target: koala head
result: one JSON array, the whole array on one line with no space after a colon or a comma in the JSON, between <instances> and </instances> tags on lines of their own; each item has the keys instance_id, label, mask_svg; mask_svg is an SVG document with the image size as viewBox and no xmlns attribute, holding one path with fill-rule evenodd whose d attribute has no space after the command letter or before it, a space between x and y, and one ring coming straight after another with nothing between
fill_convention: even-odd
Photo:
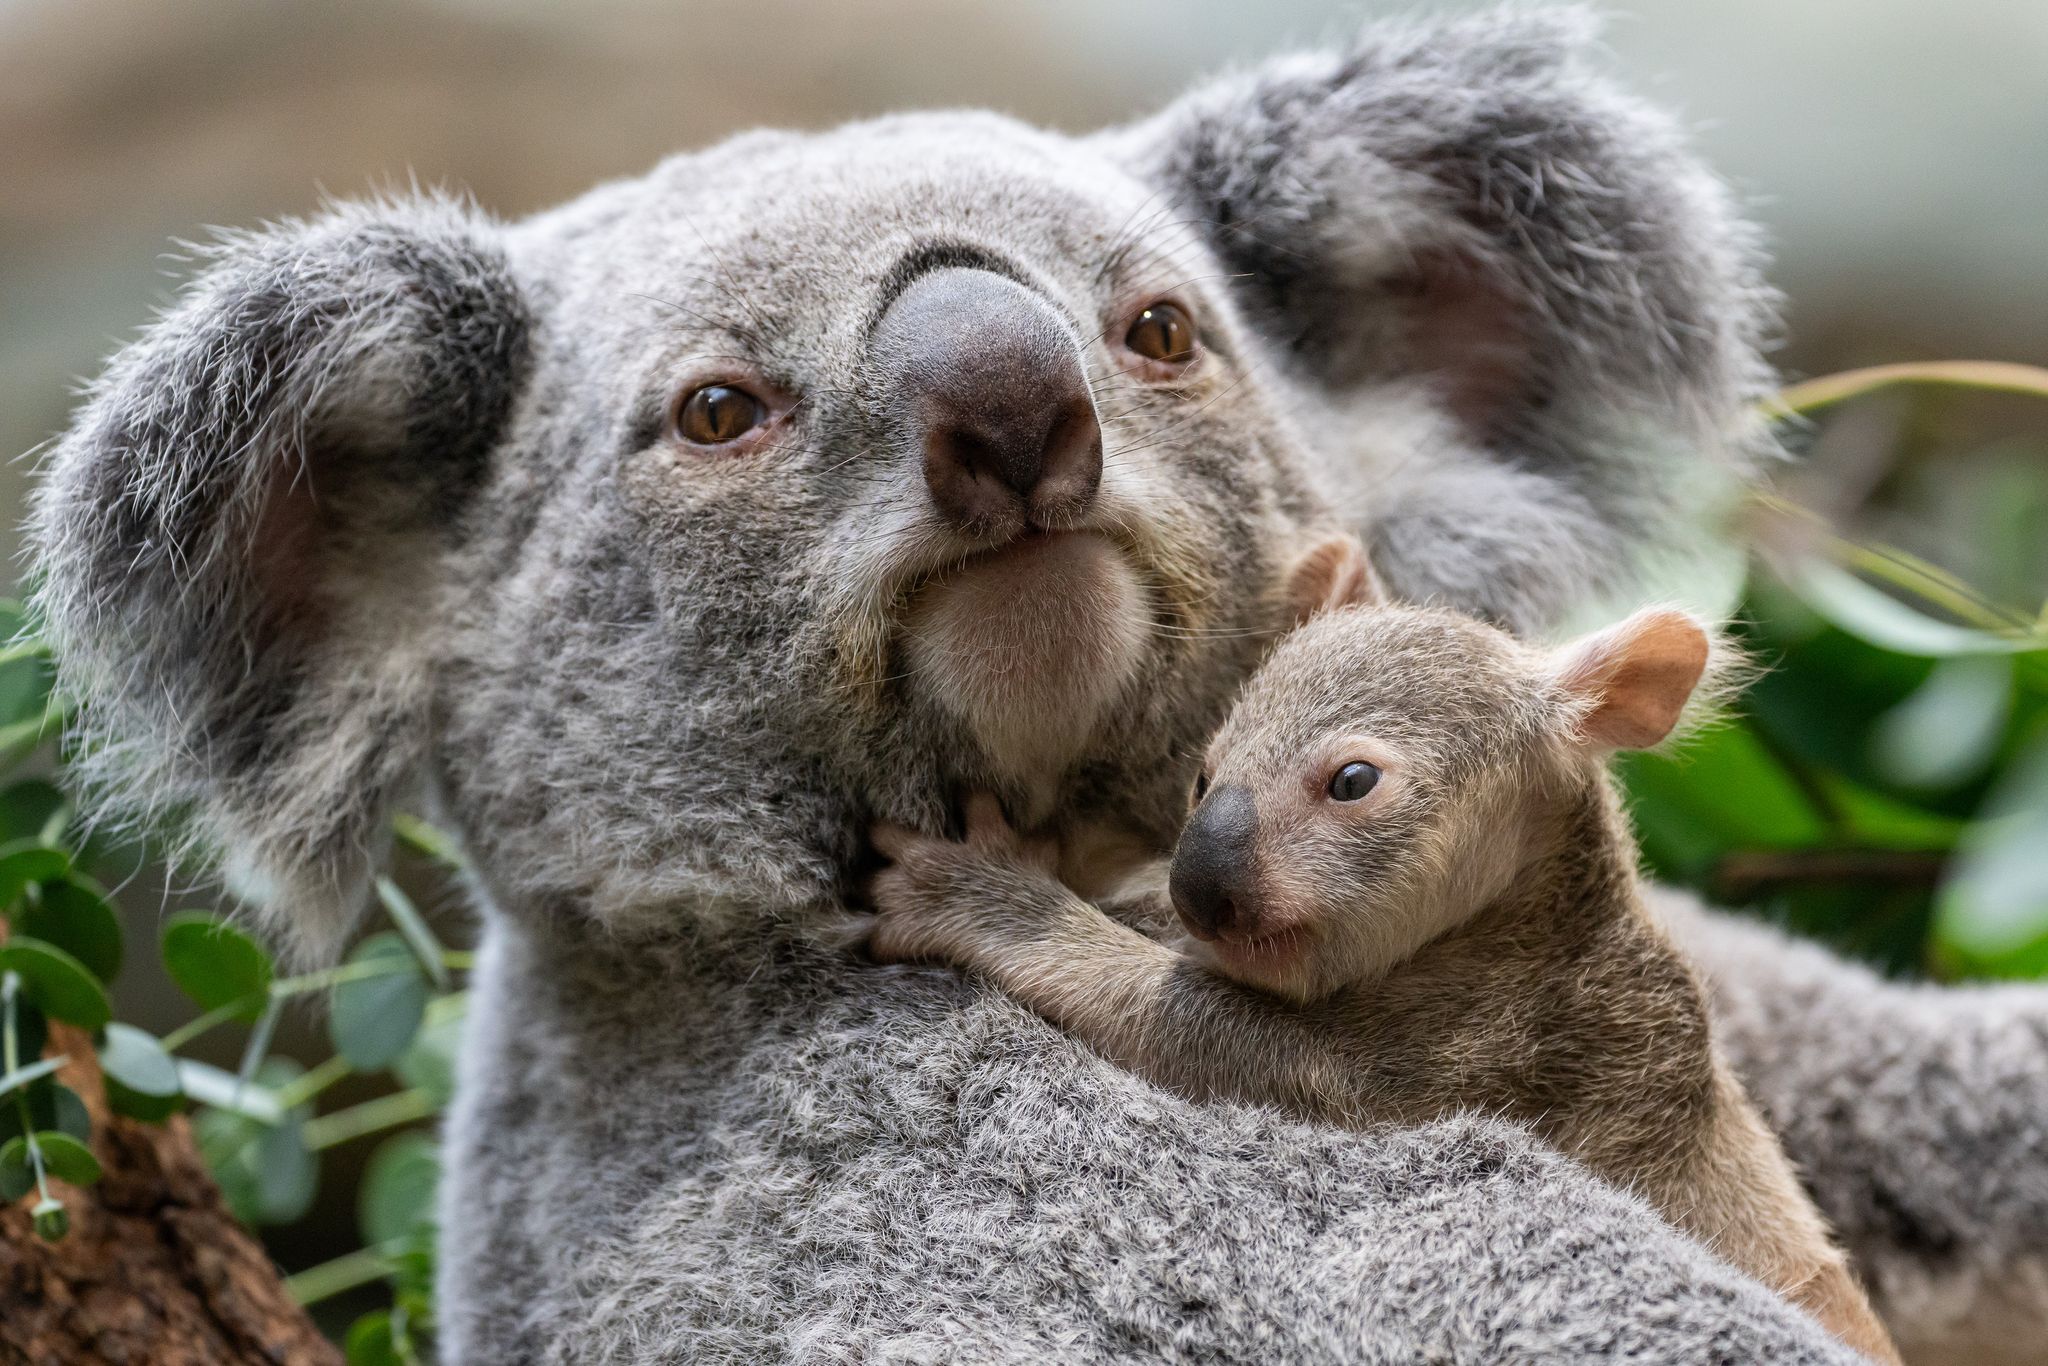
<instances>
[{"instance_id":1,"label":"koala head","mask_svg":"<svg viewBox=\"0 0 2048 1366\"><path fill-rule=\"evenodd\" d=\"M172 814L315 951L340 936L380 859L392 805L425 797L466 839L490 903L630 933L798 922L839 899L873 818L941 826L958 791L988 787L1035 821L1075 813L1169 842L1198 744L1289 616L1282 572L1309 538L1363 527L1390 587L1536 628L1586 591L1621 581L1698 470L1739 465L1755 436L1740 414L1765 377L1754 343L1769 314L1748 234L1663 122L1587 71L1579 22L1512 15L1373 31L1347 51L1288 59L1203 89L1142 124L1075 139L983 114L915 114L819 134L751 133L513 225L441 197L360 202L221 242L173 308L113 360L54 452L33 514L40 606L89 736L83 760L117 807Z\"/></svg>"},{"instance_id":2,"label":"koala head","mask_svg":"<svg viewBox=\"0 0 2048 1366\"><path fill-rule=\"evenodd\" d=\"M1170 891L1182 921L1220 971L1251 985L1306 1001L1376 977L1508 891L1540 859L1577 849L1589 832L1575 816L1600 800L1605 758L1617 749L1654 746L1671 733L1708 666L1710 638L1695 618L1671 609L1645 609L1615 627L1555 649L1542 650L1462 613L1384 603L1355 543L1339 540L1312 552L1296 575L1298 599L1317 615L1275 648L1209 746L1171 866Z\"/></svg>"}]
</instances>

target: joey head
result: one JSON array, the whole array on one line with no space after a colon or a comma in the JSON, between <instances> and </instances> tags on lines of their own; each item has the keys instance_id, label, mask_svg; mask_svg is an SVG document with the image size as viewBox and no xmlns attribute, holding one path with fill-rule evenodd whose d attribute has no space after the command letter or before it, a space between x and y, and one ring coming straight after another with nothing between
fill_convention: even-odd
<instances>
[{"instance_id":1,"label":"joey head","mask_svg":"<svg viewBox=\"0 0 2048 1366\"><path fill-rule=\"evenodd\" d=\"M876 950L885 957L936 958L974 969L1114 1059L1194 1095L1237 1097L1356 1127L1415 1123L1461 1111L1511 1114L1813 1312L1849 1345L1891 1360L1890 1342L1781 1150L1712 1043L1701 986L1640 897L1635 851L1605 766L1614 750L1655 745L1672 731L1710 664L1710 637L1689 615L1655 608L1558 649L1540 649L1454 611L1382 604L1355 542L1312 551L1293 577L1292 597L1315 614L1273 650L1210 742L1161 895L1127 912L1157 925L1168 903L1186 935L1175 948L1144 937L1062 887L1049 850L1018 840L986 797L970 803L966 841L955 844L883 828L877 842L893 863L876 877Z\"/></svg>"}]
</instances>

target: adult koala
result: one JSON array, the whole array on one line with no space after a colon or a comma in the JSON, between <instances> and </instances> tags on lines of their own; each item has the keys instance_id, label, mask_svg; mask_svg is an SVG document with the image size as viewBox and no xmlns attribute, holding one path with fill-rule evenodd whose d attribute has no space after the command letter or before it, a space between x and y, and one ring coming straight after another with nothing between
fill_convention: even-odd
<instances>
[{"instance_id":1,"label":"adult koala","mask_svg":"<svg viewBox=\"0 0 2048 1366\"><path fill-rule=\"evenodd\" d=\"M1461 1360L1598 1354L1661 1360L1842 1360L1813 1323L1520 1131L1473 1118L1367 1139L1165 1094L1109 1066L998 996L942 972L874 969L834 945L874 818L943 826L963 789L994 788L1021 818L1155 848L1172 837L1197 745L1284 616L1274 581L1309 534L1360 527L1390 584L1539 629L1670 534L1702 471L1743 465L1768 305L1748 233L1663 122L1584 69L1580 22L1511 15L1370 32L1348 52L1292 58L1203 90L1142 125L1076 141L979 114L897 117L817 136L754 133L509 227L438 199L356 205L226 243L176 307L114 361L56 452L34 516L45 614L114 791L149 809L177 809L309 951L339 943L381 858L392 804L424 789L470 849L485 927L444 1200L444 1346L453 1362L799 1359ZM1923 995L1870 1030L1839 1027L1901 995L1828 958L1754 951L1747 929L1703 916L1691 939L1729 982L1727 1035L1910 1345L2020 1277L2048 1233L2039 1115L2048 1085L2039 996Z\"/></svg>"}]
</instances>

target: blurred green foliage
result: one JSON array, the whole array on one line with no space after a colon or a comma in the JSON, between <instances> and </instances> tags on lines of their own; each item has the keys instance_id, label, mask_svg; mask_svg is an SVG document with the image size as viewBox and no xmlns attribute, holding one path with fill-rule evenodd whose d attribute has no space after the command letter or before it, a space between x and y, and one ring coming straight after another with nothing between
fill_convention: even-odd
<instances>
[{"instance_id":1,"label":"blurred green foliage","mask_svg":"<svg viewBox=\"0 0 2048 1366\"><path fill-rule=\"evenodd\" d=\"M2037 602L2048 579L2048 447L2010 440L1960 460L1947 476L1907 468L1893 491L1929 526L1969 538L1967 563L1995 569L1979 587L1890 545L1839 536L1806 511L1767 494L1755 500L1759 549L1733 633L1762 669L1731 716L1672 751L1628 756L1621 770L1650 870L1781 920L1901 972L1994 977L2048 977L2048 613ZM338 968L283 977L261 944L212 913L184 912L165 921L156 951L195 1014L162 1039L114 1018L108 988L126 956L120 919L96 876L109 856L46 773L61 765L67 706L52 696L48 657L13 603L1 606L0 724L0 840L0 902L9 926L0 964L0 1199L32 1199L39 1233L64 1237L68 1216L49 1182L97 1180L86 1105L57 1079L47 1023L64 1020L93 1035L113 1112L152 1122L184 1110L232 1208L252 1226L292 1224L312 1207L327 1149L375 1140L357 1195L360 1250L292 1275L288 1286L307 1304L382 1282L389 1304L357 1318L344 1335L353 1366L416 1363L430 1356L437 1146L428 1124L448 1104L467 1000L457 981L470 955L442 947L405 893L387 879L377 885L387 927L371 933ZM1788 413L1810 412L1901 382L2048 394L2048 370L1950 364L1835 376L1786 393ZM311 1066L270 1054L271 1031L289 1001L324 994L333 1054ZM446 834L404 815L395 832L425 867L457 875L462 856ZM180 1055L193 1041L222 1028L240 1031L241 1065L231 1072ZM388 1074L388 1093L323 1112L320 1101L339 1080L358 1073Z\"/></svg>"}]
</instances>

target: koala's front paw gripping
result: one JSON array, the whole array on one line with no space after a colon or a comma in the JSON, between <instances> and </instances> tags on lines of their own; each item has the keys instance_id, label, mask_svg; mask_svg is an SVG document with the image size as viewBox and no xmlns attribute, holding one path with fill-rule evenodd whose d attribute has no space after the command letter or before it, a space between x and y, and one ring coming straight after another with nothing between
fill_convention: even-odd
<instances>
[{"instance_id":1,"label":"koala's front paw gripping","mask_svg":"<svg viewBox=\"0 0 2048 1366\"><path fill-rule=\"evenodd\" d=\"M1058 848L1055 841L1024 838L1010 827L994 797L979 793L967 800L964 840L937 839L894 824L878 824L870 834L877 849L891 864L873 877L870 889L876 912L868 944L870 954L884 962L939 960L972 967L977 951L993 947L1012 932L1060 906L1068 897L1057 881Z\"/></svg>"}]
</instances>

